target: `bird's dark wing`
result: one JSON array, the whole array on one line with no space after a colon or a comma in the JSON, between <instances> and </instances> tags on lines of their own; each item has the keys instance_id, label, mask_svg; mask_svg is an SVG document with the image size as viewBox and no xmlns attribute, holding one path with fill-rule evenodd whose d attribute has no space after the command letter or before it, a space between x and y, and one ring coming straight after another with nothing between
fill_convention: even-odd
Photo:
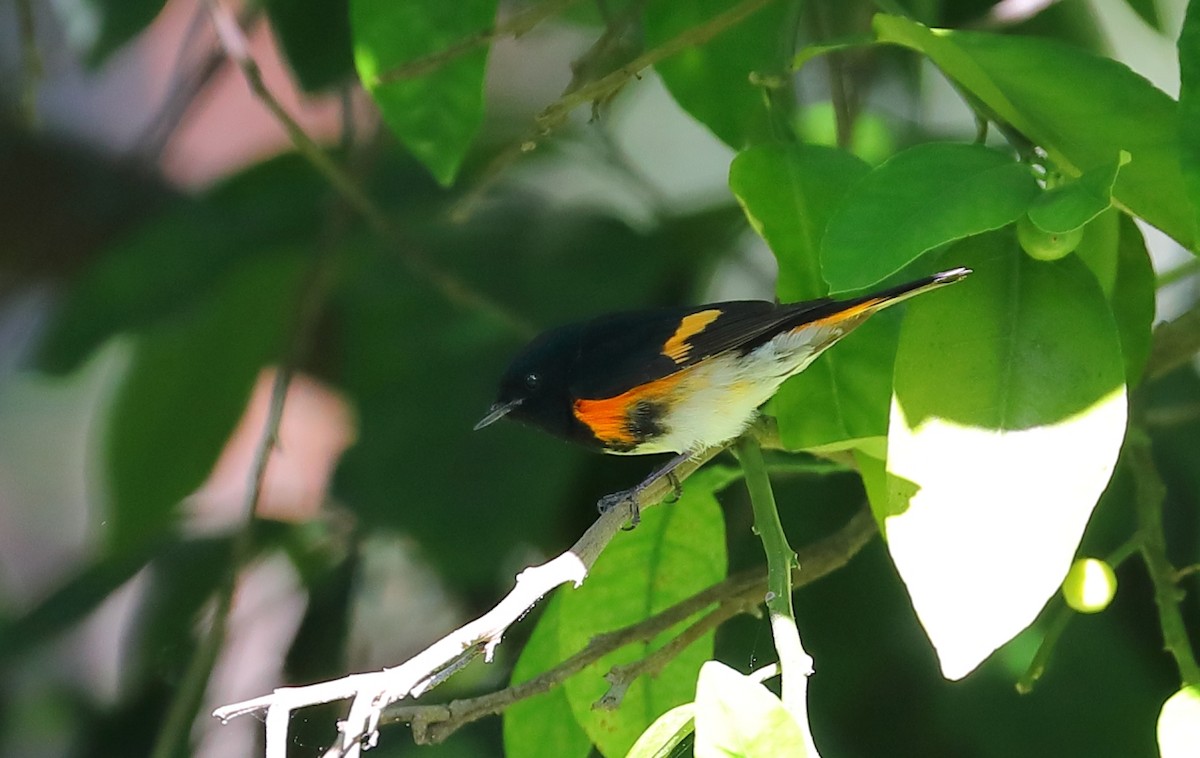
<instances>
[{"instance_id":1,"label":"bird's dark wing","mask_svg":"<svg viewBox=\"0 0 1200 758\"><path fill-rule=\"evenodd\" d=\"M571 390L576 397L598 398L615 396L635 386L661 378L687 368L709 357L734 349L749 349L769 339L781 330L823 315L834 302L824 299L780 306L766 301L732 301L706 305L611 314L588 323L583 330L572 372Z\"/></svg>"}]
</instances>

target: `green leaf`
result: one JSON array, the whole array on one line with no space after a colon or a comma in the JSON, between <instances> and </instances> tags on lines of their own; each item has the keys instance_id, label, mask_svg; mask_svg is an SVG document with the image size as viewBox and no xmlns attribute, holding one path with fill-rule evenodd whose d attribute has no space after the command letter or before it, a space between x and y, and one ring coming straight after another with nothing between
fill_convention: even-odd
<instances>
[{"instance_id":1,"label":"green leaf","mask_svg":"<svg viewBox=\"0 0 1200 758\"><path fill-rule=\"evenodd\" d=\"M167 527L173 520L177 504L204 481L242 413L258 372L277 356L289 321L304 262L301 256L286 254L273 258L248 260L188 315L152 328L138 343L132 364L114 399L106 436L111 506L107 521L109 546L118 551L135 547Z\"/></svg>"},{"instance_id":2,"label":"green leaf","mask_svg":"<svg viewBox=\"0 0 1200 758\"><path fill-rule=\"evenodd\" d=\"M388 81L389 72L401 65L444 50L465 37L488 29L496 14L497 0L463 0L449 4L440 0L351 0L350 15L355 64L362 82L379 107L385 122L412 154L422 162L443 186L452 184L484 116L484 79L488 50L485 45L446 62L430 72L411 79Z\"/></svg>"},{"instance_id":3,"label":"green leaf","mask_svg":"<svg viewBox=\"0 0 1200 758\"><path fill-rule=\"evenodd\" d=\"M576 722L564 689L557 687L549 691L516 703L504 712L503 723L504 754L510 758L585 758L591 753L591 741ZM564 651L559 644L559 631L564 590L560 589L552 597L524 647L513 669L510 684L517 685L537 676L562 662L572 651Z\"/></svg>"},{"instance_id":4,"label":"green leaf","mask_svg":"<svg viewBox=\"0 0 1200 758\"><path fill-rule=\"evenodd\" d=\"M670 758L680 743L694 731L695 703L687 703L671 709L654 721L642 734L626 756L626 758Z\"/></svg>"},{"instance_id":5,"label":"green leaf","mask_svg":"<svg viewBox=\"0 0 1200 758\"><path fill-rule=\"evenodd\" d=\"M165 5L166 0L75 0L67 6L71 14L85 17L90 15L92 23L97 25L93 31L94 39L90 40L86 61L89 66L95 68L103 64L110 56L143 31L158 15Z\"/></svg>"},{"instance_id":6,"label":"green leaf","mask_svg":"<svg viewBox=\"0 0 1200 758\"><path fill-rule=\"evenodd\" d=\"M637 529L618 535L600 556L581 588L563 593L559 635L560 649L573 652L582 649L595 635L636 623L725 578L726 566L724 522L714 494L739 476L736 469L710 466L686 481L680 501L646 510ZM682 623L648 643L634 643L606 656L566 682L565 689L575 717L604 756L624 756L644 730L661 714L692 699L692 687L701 665L712 656L713 635L708 633L670 662L656 677L641 676L629 686L616 710L597 710L593 706L610 688L604 677L612 667L641 659L676 636L691 621Z\"/></svg>"},{"instance_id":7,"label":"green leaf","mask_svg":"<svg viewBox=\"0 0 1200 758\"><path fill-rule=\"evenodd\" d=\"M1158 10L1157 4L1158 0L1126 0L1127 5L1148 25L1152 28L1160 32L1164 31L1161 15Z\"/></svg>"},{"instance_id":8,"label":"green leaf","mask_svg":"<svg viewBox=\"0 0 1200 758\"><path fill-rule=\"evenodd\" d=\"M786 449L828 451L857 447L878 458L884 457L888 420L888 399L891 393L891 375L889 368L893 364L899 332L899 314L885 313L874 317L823 354L802 373L788 380L768 405L768 412L778 420L781 440Z\"/></svg>"},{"instance_id":9,"label":"green leaf","mask_svg":"<svg viewBox=\"0 0 1200 758\"><path fill-rule=\"evenodd\" d=\"M976 270L966 282L910 304L897 353L887 461L890 513L885 522L889 550L948 679L959 679L1030 623L1058 588L1071 563L1090 514L1111 475L1123 438L1126 419L1124 372L1117 330L1102 292L1088 269L1073 255L1052 263L1034 261L1019 249L1010 230L962 242L952 250L955 262Z\"/></svg>"},{"instance_id":10,"label":"green leaf","mask_svg":"<svg viewBox=\"0 0 1200 758\"><path fill-rule=\"evenodd\" d=\"M354 65L349 20L349 0L265 0L265 7L288 62L303 90L311 93L334 87L347 81L354 74Z\"/></svg>"},{"instance_id":11,"label":"green leaf","mask_svg":"<svg viewBox=\"0 0 1200 758\"><path fill-rule=\"evenodd\" d=\"M115 334L140 330L195 307L197 302L209 298L231 272L245 263L252 251L289 242L305 244L315 236L318 228L316 207L328 189L302 160L293 155L263 163L225 182L199 198L178 202L161 214L108 246L98 255L96 263L75 282L58 311L39 350L38 367L58 374L75 369L94 349Z\"/></svg>"},{"instance_id":12,"label":"green leaf","mask_svg":"<svg viewBox=\"0 0 1200 758\"><path fill-rule=\"evenodd\" d=\"M1085 172L1077 179L1053 188L1038 196L1029 208L1028 214L1031 221L1040 229L1051 234L1063 234L1080 228L1109 208L1112 203L1112 189L1120 167L1129 162L1129 154L1123 151L1110 163Z\"/></svg>"},{"instance_id":13,"label":"green leaf","mask_svg":"<svg viewBox=\"0 0 1200 758\"><path fill-rule=\"evenodd\" d=\"M905 46L926 54L946 75L995 115L1044 149L1056 166L1066 174L1077 176L1109 162L1123 149L1133 158L1114 183L1113 196L1116 201L1192 250L1197 246L1197 216L1189 201L1180 163L1179 111L1174 100L1122 64L1067 45L1033 37L941 30L934 30L900 17L876 15L874 24L879 40Z\"/></svg>"},{"instance_id":14,"label":"green leaf","mask_svg":"<svg viewBox=\"0 0 1200 758\"><path fill-rule=\"evenodd\" d=\"M778 261L777 295L785 303L825 296L827 287L820 271L819 248L829 218L854 184L871 171L864 162L844 151L811 145L767 144L746 149L735 158L730 168L730 185L755 230L767 241ZM897 333L894 322L885 317L867 323L802 373L787 382L772 402L769 412L778 419L782 441L792 450L845 446L873 436L881 441L886 432L886 406L890 391L890 375L877 370L879 365L890 365Z\"/></svg>"},{"instance_id":15,"label":"green leaf","mask_svg":"<svg viewBox=\"0 0 1200 758\"><path fill-rule=\"evenodd\" d=\"M1096 277L1110 305L1116 324L1123 354L1127 384L1132 388L1139 383L1150 349L1156 302L1156 277L1141 231L1131 217L1111 209L1089 224L1077 253Z\"/></svg>"},{"instance_id":16,"label":"green leaf","mask_svg":"<svg viewBox=\"0 0 1200 758\"><path fill-rule=\"evenodd\" d=\"M803 758L808 755L802 730L777 696L761 684L717 661L708 661L702 667L697 681L695 706L696 758Z\"/></svg>"},{"instance_id":17,"label":"green leaf","mask_svg":"<svg viewBox=\"0 0 1200 758\"><path fill-rule=\"evenodd\" d=\"M1200 3L1189 2L1184 21L1177 43L1180 73L1180 87L1178 113L1179 162L1183 178L1186 199L1190 201L1193 223L1200 225Z\"/></svg>"},{"instance_id":18,"label":"green leaf","mask_svg":"<svg viewBox=\"0 0 1200 758\"><path fill-rule=\"evenodd\" d=\"M1029 169L1002 152L972 144L931 143L910 148L882 164L852 188L828 223L821 251L822 268L833 293L857 289L876 283L907 265L922 254L945 243L1010 224L1024 214L1039 190Z\"/></svg>"},{"instance_id":19,"label":"green leaf","mask_svg":"<svg viewBox=\"0 0 1200 758\"><path fill-rule=\"evenodd\" d=\"M1175 693L1163 704L1157 723L1157 738L1160 758L1188 758L1200 754L1200 686L1185 686Z\"/></svg>"},{"instance_id":20,"label":"green leaf","mask_svg":"<svg viewBox=\"0 0 1200 758\"><path fill-rule=\"evenodd\" d=\"M791 14L789 3L768 4L704 44L688 48L655 65L656 70L679 105L735 150L772 138L771 115L763 89L750 82L750 73L779 74L788 70L792 48L790 37L794 27L787 22ZM643 19L646 47L654 48L738 5L742 0L650 0L645 9Z\"/></svg>"},{"instance_id":21,"label":"green leaf","mask_svg":"<svg viewBox=\"0 0 1200 758\"><path fill-rule=\"evenodd\" d=\"M777 296L785 303L822 297L829 291L820 271L819 249L828 219L854 183L870 172L868 164L844 151L811 145L770 143L749 148L736 156L730 167L729 185L752 226L768 243L778 262Z\"/></svg>"}]
</instances>

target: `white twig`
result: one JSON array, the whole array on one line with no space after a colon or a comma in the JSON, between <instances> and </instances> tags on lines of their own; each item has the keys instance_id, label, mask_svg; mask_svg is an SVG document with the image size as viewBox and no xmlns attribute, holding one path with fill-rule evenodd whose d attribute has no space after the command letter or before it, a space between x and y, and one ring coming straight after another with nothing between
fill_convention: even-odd
<instances>
[{"instance_id":1,"label":"white twig","mask_svg":"<svg viewBox=\"0 0 1200 758\"><path fill-rule=\"evenodd\" d=\"M522 570L512 591L489 612L449 634L400 666L375 672L355 674L334 680L306 686L278 688L271 694L217 708L212 715L224 721L266 709L266 758L284 758L288 743L288 724L291 712L307 706L354 698L347 718L337 724L342 738L324 754L328 757L358 758L364 748L374 747L378 740L378 726L384 708L406 697L420 695L481 653L489 663L507 628L521 618L542 597L557 586L570 582L579 586L603 549L612 539L629 514L616 507L600 517L569 550L546 563ZM662 476L637 493L637 506L643 510L658 503L675 489L669 477ZM723 448L715 448L677 467L674 477L682 481Z\"/></svg>"}]
</instances>

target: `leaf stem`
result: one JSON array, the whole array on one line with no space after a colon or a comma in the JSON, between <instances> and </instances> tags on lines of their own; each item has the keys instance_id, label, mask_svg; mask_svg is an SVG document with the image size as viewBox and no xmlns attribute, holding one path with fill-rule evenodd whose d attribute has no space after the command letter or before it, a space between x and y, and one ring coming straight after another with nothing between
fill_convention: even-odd
<instances>
[{"instance_id":1,"label":"leaf stem","mask_svg":"<svg viewBox=\"0 0 1200 758\"><path fill-rule=\"evenodd\" d=\"M1135 502L1141 553L1154 587L1165 647L1174 659L1184 686L1200 686L1200 672L1179 605L1180 593L1176 584L1177 572L1168 559L1162 516L1162 507L1167 489L1152 459L1149 439L1140 429L1131 428L1127 441L1135 482Z\"/></svg>"},{"instance_id":2,"label":"leaf stem","mask_svg":"<svg viewBox=\"0 0 1200 758\"><path fill-rule=\"evenodd\" d=\"M754 513L755 526L766 551L768 574L766 604L781 671L781 694L784 707L791 713L805 736L807 755L818 756L807 718L807 682L813 671L813 661L803 648L796 623L792 598L792 569L797 563L796 553L789 545L781 523L761 447L753 433L747 433L737 441L737 451L744 473Z\"/></svg>"}]
</instances>

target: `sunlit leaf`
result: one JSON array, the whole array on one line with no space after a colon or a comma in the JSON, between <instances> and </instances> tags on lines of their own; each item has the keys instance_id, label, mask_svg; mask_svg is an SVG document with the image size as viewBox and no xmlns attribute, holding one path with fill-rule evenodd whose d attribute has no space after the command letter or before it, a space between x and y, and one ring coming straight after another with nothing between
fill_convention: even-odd
<instances>
[{"instance_id":1,"label":"sunlit leaf","mask_svg":"<svg viewBox=\"0 0 1200 758\"><path fill-rule=\"evenodd\" d=\"M1161 758L1190 758L1200 753L1200 687L1188 686L1179 690L1164 703L1157 722L1157 739Z\"/></svg>"},{"instance_id":2,"label":"sunlit leaf","mask_svg":"<svg viewBox=\"0 0 1200 758\"><path fill-rule=\"evenodd\" d=\"M380 108L385 122L401 141L444 186L452 183L484 117L483 85L488 49L485 45L440 64L431 71L412 78L388 80L392 71L401 65L444 50L468 36L489 28L496 14L497 0L463 0L449 4L440 0L350 0L350 15L355 64L362 82Z\"/></svg>"},{"instance_id":3,"label":"sunlit leaf","mask_svg":"<svg viewBox=\"0 0 1200 758\"><path fill-rule=\"evenodd\" d=\"M626 756L626 758L669 758L681 742L694 731L695 706L692 702L671 709L654 721L642 734Z\"/></svg>"},{"instance_id":4,"label":"sunlit leaf","mask_svg":"<svg viewBox=\"0 0 1200 758\"><path fill-rule=\"evenodd\" d=\"M1074 255L1053 263L1035 261L1020 252L1008 231L973 239L953 248L954 260L976 270L966 282L910 304L897 353L887 461L890 508L885 524L889 550L948 679L964 677L995 649L1026 627L1063 581L1092 510L1111 476L1125 431L1126 402L1121 349L1109 307L1093 276Z\"/></svg>"},{"instance_id":5,"label":"sunlit leaf","mask_svg":"<svg viewBox=\"0 0 1200 758\"><path fill-rule=\"evenodd\" d=\"M803 758L808 755L802 730L777 696L761 684L717 661L708 661L701 669L697 683L695 704L696 758Z\"/></svg>"},{"instance_id":6,"label":"sunlit leaf","mask_svg":"<svg viewBox=\"0 0 1200 758\"><path fill-rule=\"evenodd\" d=\"M575 651L583 648L595 635L635 623L725 578L726 564L724 522L714 494L739 475L734 469L715 467L702 470L685 482L679 502L659 506L644 512L641 524L633 531L618 535L602 554L580 589L563 592L559 634L560 649ZM612 667L641 659L670 640L684 628L687 622L649 642L631 644L606 656L566 682L565 689L575 717L604 756L624 756L644 730L661 714L692 699L694 682L702 663L712 657L713 635L706 634L674 659L655 677L640 677L629 686L616 710L599 710L592 707L610 688L604 676Z\"/></svg>"},{"instance_id":7,"label":"sunlit leaf","mask_svg":"<svg viewBox=\"0 0 1200 758\"><path fill-rule=\"evenodd\" d=\"M855 290L879 282L935 247L975 234L1005 226L1023 215L1039 190L1029 169L1004 153L974 144L931 143L910 148L885 162L852 188L828 222L821 250L822 269L833 293Z\"/></svg>"},{"instance_id":8,"label":"sunlit leaf","mask_svg":"<svg viewBox=\"0 0 1200 758\"><path fill-rule=\"evenodd\" d=\"M591 753L591 741L576 722L564 689L557 687L549 691L516 703L505 711L503 721L504 754L510 758L585 758ZM559 590L552 597L520 654L512 673L511 684L515 685L533 678L560 663L574 651L563 650L559 644L559 628L564 590Z\"/></svg>"},{"instance_id":9,"label":"sunlit leaf","mask_svg":"<svg viewBox=\"0 0 1200 758\"><path fill-rule=\"evenodd\" d=\"M951 79L998 117L1044 149L1055 165L1069 175L1078 175L1110 162L1121 149L1133 157L1117 178L1112 194L1119 203L1191 249L1196 245L1197 222L1181 171L1177 104L1167 95L1122 64L1069 45L1033 37L931 29L902 17L877 15L873 23L881 41L903 45L924 53Z\"/></svg>"}]
</instances>

